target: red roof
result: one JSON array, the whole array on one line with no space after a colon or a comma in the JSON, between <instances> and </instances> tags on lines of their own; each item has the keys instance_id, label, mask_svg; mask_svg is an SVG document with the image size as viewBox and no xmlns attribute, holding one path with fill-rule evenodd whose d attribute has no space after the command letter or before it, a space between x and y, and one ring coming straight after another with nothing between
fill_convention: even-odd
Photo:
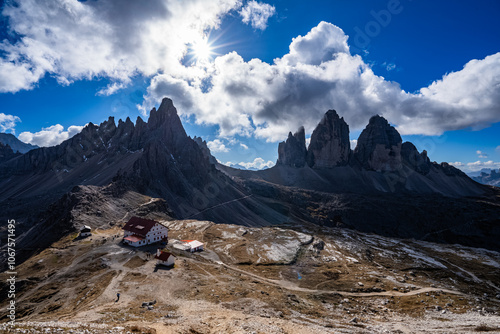
<instances>
[{"instance_id":1,"label":"red roof","mask_svg":"<svg viewBox=\"0 0 500 334\"><path fill-rule=\"evenodd\" d=\"M144 237L136 235L131 235L126 237L123 239L131 242L136 242L140 241L144 239Z\"/></svg>"},{"instance_id":2,"label":"red roof","mask_svg":"<svg viewBox=\"0 0 500 334\"><path fill-rule=\"evenodd\" d=\"M154 227L154 225L158 223L157 221L136 217L132 217L123 228L125 230L141 236L146 236L149 231Z\"/></svg>"},{"instance_id":3,"label":"red roof","mask_svg":"<svg viewBox=\"0 0 500 334\"><path fill-rule=\"evenodd\" d=\"M167 261L168 259L172 254L169 254L171 253L161 251L160 254L161 255L156 255L155 258L160 260L163 261Z\"/></svg>"}]
</instances>

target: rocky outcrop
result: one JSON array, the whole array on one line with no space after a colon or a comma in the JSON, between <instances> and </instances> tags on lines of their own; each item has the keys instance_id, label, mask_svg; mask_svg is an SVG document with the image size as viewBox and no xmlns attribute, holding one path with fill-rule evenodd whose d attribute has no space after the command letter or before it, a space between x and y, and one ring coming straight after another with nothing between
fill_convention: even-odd
<instances>
[{"instance_id":1,"label":"rocky outcrop","mask_svg":"<svg viewBox=\"0 0 500 334\"><path fill-rule=\"evenodd\" d=\"M277 164L300 168L305 166L306 162L306 155L307 153L305 143L305 132L304 127L300 127L298 131L294 135L290 132L286 141L279 143L278 150L278 157Z\"/></svg>"},{"instance_id":2,"label":"rocky outcrop","mask_svg":"<svg viewBox=\"0 0 500 334\"><path fill-rule=\"evenodd\" d=\"M404 142L401 147L401 155L403 163L413 170L423 175L427 175L431 169L432 165L427 155L427 151L423 149L422 153L419 153L416 147L410 142Z\"/></svg>"},{"instance_id":3,"label":"rocky outcrop","mask_svg":"<svg viewBox=\"0 0 500 334\"><path fill-rule=\"evenodd\" d=\"M395 128L390 125L385 118L377 115L371 118L367 127L363 130L358 139L357 145L354 151L354 164L360 164L364 169L379 171L396 171L401 169L402 165L401 151L402 143L401 137Z\"/></svg>"},{"instance_id":4,"label":"rocky outcrop","mask_svg":"<svg viewBox=\"0 0 500 334\"><path fill-rule=\"evenodd\" d=\"M350 153L349 128L344 119L339 117L335 110L328 110L312 134L310 143L307 154L307 162L310 167L321 168L330 168L348 164Z\"/></svg>"},{"instance_id":5,"label":"rocky outcrop","mask_svg":"<svg viewBox=\"0 0 500 334\"><path fill-rule=\"evenodd\" d=\"M195 136L193 139L198 145L202 151L204 157L209 160L210 163L214 165L217 165L217 159L212 155L210 150L208 147L207 142L200 137Z\"/></svg>"},{"instance_id":6,"label":"rocky outcrop","mask_svg":"<svg viewBox=\"0 0 500 334\"><path fill-rule=\"evenodd\" d=\"M4 143L0 142L0 163L7 161L11 159L20 155L22 154L18 152L14 153L14 152L11 147L7 144L2 144Z\"/></svg>"}]
</instances>

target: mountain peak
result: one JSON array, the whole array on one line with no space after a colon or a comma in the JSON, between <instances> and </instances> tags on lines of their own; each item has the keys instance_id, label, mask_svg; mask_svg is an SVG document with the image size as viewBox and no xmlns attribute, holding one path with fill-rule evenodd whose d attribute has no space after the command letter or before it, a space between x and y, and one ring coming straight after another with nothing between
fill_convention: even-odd
<instances>
[{"instance_id":1,"label":"mountain peak","mask_svg":"<svg viewBox=\"0 0 500 334\"><path fill-rule=\"evenodd\" d=\"M347 164L349 159L350 152L349 127L343 118L339 117L336 111L332 109L327 111L320 122L314 130L311 136L311 141L308 149L307 158L307 162L310 167L329 168Z\"/></svg>"},{"instance_id":2,"label":"mountain peak","mask_svg":"<svg viewBox=\"0 0 500 334\"><path fill-rule=\"evenodd\" d=\"M148 125L150 129L154 129L160 127L166 126L177 131L187 136L182 125L181 121L179 117L176 109L171 99L167 98L164 98L161 103L160 107L158 109L154 108L151 110L150 115L148 121Z\"/></svg>"},{"instance_id":3,"label":"mountain peak","mask_svg":"<svg viewBox=\"0 0 500 334\"><path fill-rule=\"evenodd\" d=\"M13 152L18 152L23 154L33 149L38 148L38 146L30 144L25 143L21 141L12 134L8 133L0 133L0 143L4 144L9 145Z\"/></svg>"},{"instance_id":4,"label":"mountain peak","mask_svg":"<svg viewBox=\"0 0 500 334\"><path fill-rule=\"evenodd\" d=\"M402 140L400 135L394 127L390 125L384 117L377 115L370 117L369 123L359 136L357 145L354 154L355 159L365 168L380 171L393 171L398 170L402 167L401 156L401 152Z\"/></svg>"},{"instance_id":5,"label":"mountain peak","mask_svg":"<svg viewBox=\"0 0 500 334\"><path fill-rule=\"evenodd\" d=\"M174 109L176 113L176 111L175 108L173 104L173 102L170 98L166 97L164 98L163 98L159 108L159 110L165 109L167 110Z\"/></svg>"},{"instance_id":6,"label":"mountain peak","mask_svg":"<svg viewBox=\"0 0 500 334\"><path fill-rule=\"evenodd\" d=\"M285 142L281 142L278 147L278 156L277 164L287 165L294 167L304 167L306 163L306 157L305 134L305 130L302 125L295 134L289 133L287 140Z\"/></svg>"}]
</instances>

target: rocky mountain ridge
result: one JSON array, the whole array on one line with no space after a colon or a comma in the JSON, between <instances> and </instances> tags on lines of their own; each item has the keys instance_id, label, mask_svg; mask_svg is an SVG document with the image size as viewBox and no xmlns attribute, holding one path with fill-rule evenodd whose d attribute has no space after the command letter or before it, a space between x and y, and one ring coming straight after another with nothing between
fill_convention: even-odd
<instances>
[{"instance_id":1,"label":"rocky mountain ridge","mask_svg":"<svg viewBox=\"0 0 500 334\"><path fill-rule=\"evenodd\" d=\"M467 176L461 171L446 163L438 164L430 161L425 150L421 154L411 142L403 142L400 135L394 127L390 125L386 119L378 115L371 117L367 126L361 133L357 141L357 145L353 152L350 147L349 127L342 117L341 119L335 110L328 110L312 133L309 145L306 149L305 133L304 128L300 128L294 135L290 132L286 141L279 143L277 165L281 165L301 168L307 164L310 168L320 169L331 168L348 165L370 171L385 172L393 172L401 170L405 165L423 175L428 174L432 167L446 170L447 174L452 175Z\"/></svg>"},{"instance_id":2,"label":"rocky mountain ridge","mask_svg":"<svg viewBox=\"0 0 500 334\"><path fill-rule=\"evenodd\" d=\"M0 143L10 146L14 152L18 152L22 154L23 154L33 149L38 148L38 147L39 146L26 143L23 142L16 138L13 134L7 133L0 133Z\"/></svg>"},{"instance_id":3,"label":"rocky mountain ridge","mask_svg":"<svg viewBox=\"0 0 500 334\"><path fill-rule=\"evenodd\" d=\"M217 170L195 140L187 136L171 99L163 99L159 109L153 108L147 123L138 117L135 125L129 118L116 124L113 116L99 125L90 123L78 134L57 146L38 148L0 163L0 210L3 221L14 217L18 223L19 243L28 247L29 240L35 240L41 228L49 230L53 224L69 226L66 230L71 230L73 225L72 215L65 214L62 222L54 213L62 210L69 213L74 207L61 208L61 199L70 194L78 185L105 187L112 184L121 189L164 199L170 215L176 218L206 219L218 222L234 221L244 225L259 226L280 223L289 219L261 203L242 186L223 173ZM6 232L0 225L0 237ZM120 194L112 195L120 198Z\"/></svg>"},{"instance_id":4,"label":"rocky mountain ridge","mask_svg":"<svg viewBox=\"0 0 500 334\"><path fill-rule=\"evenodd\" d=\"M333 110L328 110L313 132L308 149L305 145L305 134L302 126L293 136L290 132L286 141L280 143L278 147L278 159L276 165L272 168L254 173L238 171L218 165L218 168L233 176L238 176L244 179L256 179L287 186L301 187L307 189L338 193L374 194L378 193L437 194L452 197L484 195L488 190L470 179L466 174L445 162L439 164L430 160L425 150L421 152L410 142L402 142L402 138L395 128L388 123L386 119L378 115L372 117L358 139L356 148L352 151L350 147L348 124Z\"/></svg>"}]
</instances>

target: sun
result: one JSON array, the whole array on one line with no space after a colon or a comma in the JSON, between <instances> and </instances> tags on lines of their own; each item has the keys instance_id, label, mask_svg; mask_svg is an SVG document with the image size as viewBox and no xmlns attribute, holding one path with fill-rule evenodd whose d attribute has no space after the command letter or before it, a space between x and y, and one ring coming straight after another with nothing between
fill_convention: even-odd
<instances>
[{"instance_id":1,"label":"sun","mask_svg":"<svg viewBox=\"0 0 500 334\"><path fill-rule=\"evenodd\" d=\"M197 61L202 63L210 61L214 53L213 54L213 49L211 45L206 38L202 38L191 44L191 51L194 57Z\"/></svg>"}]
</instances>

